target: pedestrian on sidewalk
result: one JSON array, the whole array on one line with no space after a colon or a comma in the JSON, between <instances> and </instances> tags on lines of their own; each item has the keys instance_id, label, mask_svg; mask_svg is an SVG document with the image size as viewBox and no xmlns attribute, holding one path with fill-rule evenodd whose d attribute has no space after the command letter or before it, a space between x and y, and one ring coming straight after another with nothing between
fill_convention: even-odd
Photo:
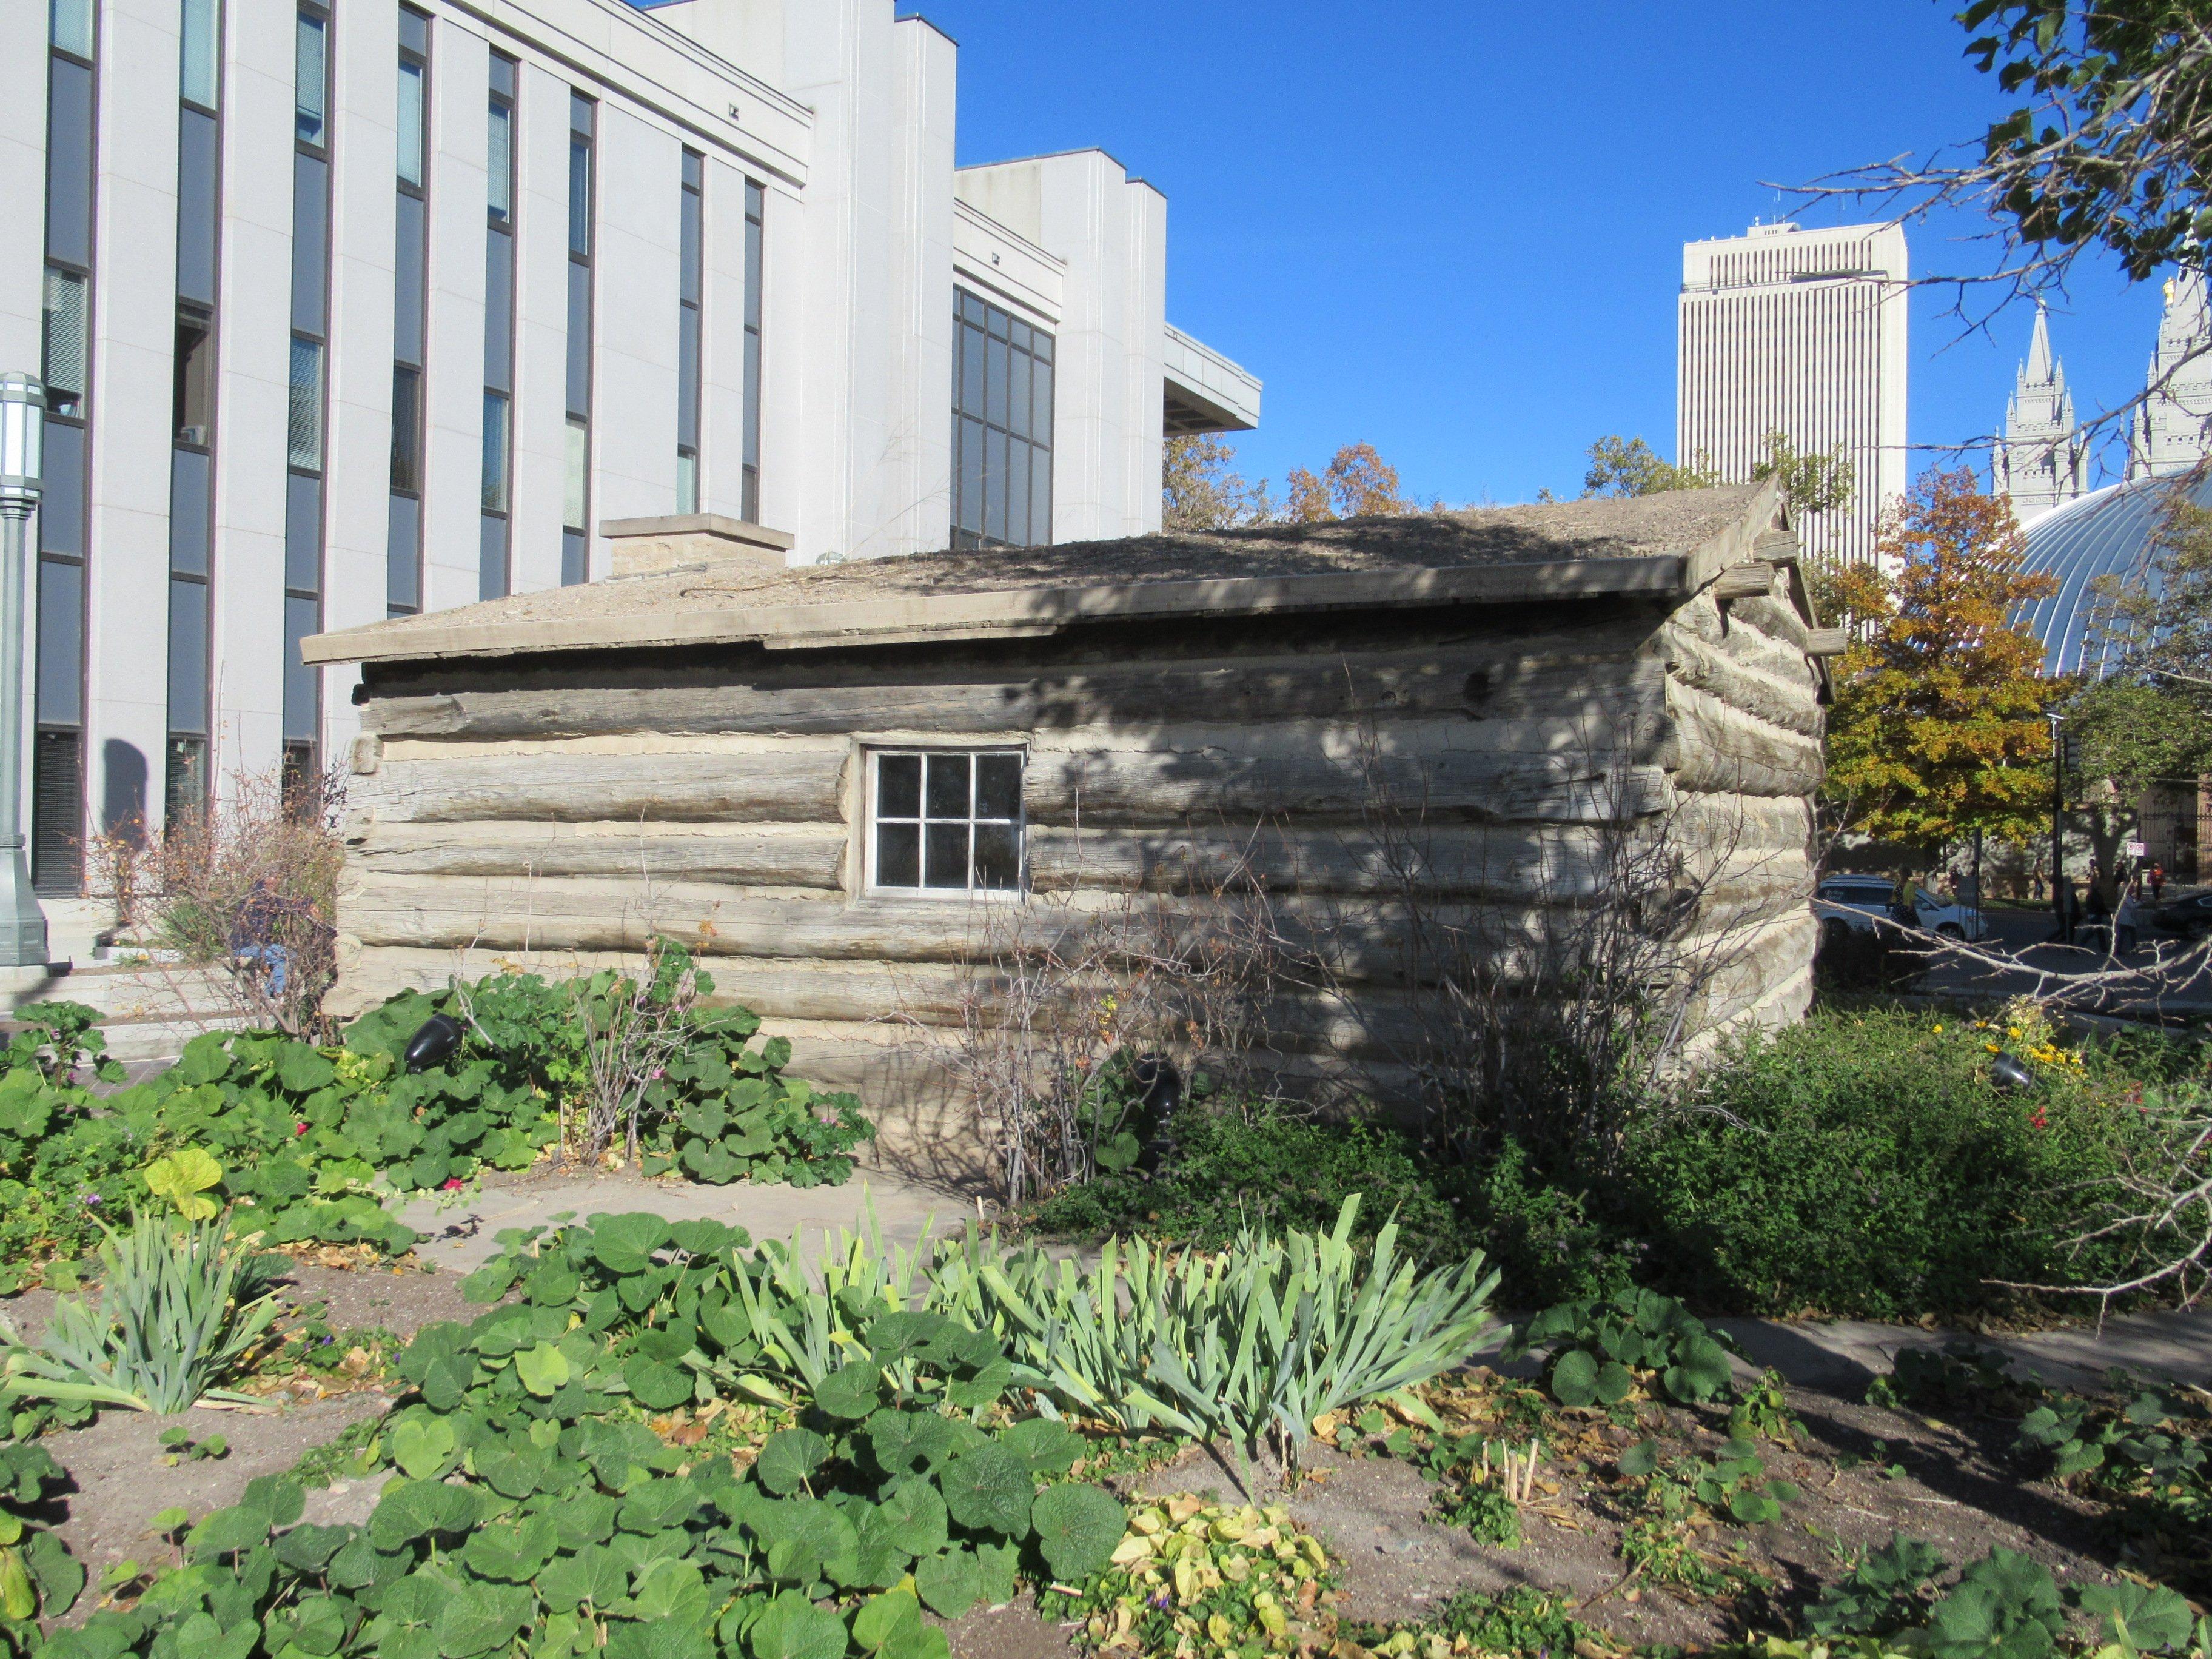
<instances>
[{"instance_id":1,"label":"pedestrian on sidewalk","mask_svg":"<svg viewBox=\"0 0 2212 1659\"><path fill-rule=\"evenodd\" d=\"M2153 862L2149 874L2152 902L2155 903L2160 902L2166 877L2161 862Z\"/></svg>"},{"instance_id":2,"label":"pedestrian on sidewalk","mask_svg":"<svg viewBox=\"0 0 2212 1659\"><path fill-rule=\"evenodd\" d=\"M2139 884L2131 882L2123 890L2119 906L2113 917L2114 948L2117 954L2124 957L2137 951L2139 940Z\"/></svg>"}]
</instances>

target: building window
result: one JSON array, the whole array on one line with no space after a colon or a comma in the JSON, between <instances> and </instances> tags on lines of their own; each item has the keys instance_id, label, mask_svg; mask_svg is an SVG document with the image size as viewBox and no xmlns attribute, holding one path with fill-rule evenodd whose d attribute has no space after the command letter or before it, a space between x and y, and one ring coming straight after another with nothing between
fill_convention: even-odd
<instances>
[{"instance_id":1,"label":"building window","mask_svg":"<svg viewBox=\"0 0 2212 1659\"><path fill-rule=\"evenodd\" d=\"M762 377L763 246L763 240L764 191L759 184L748 180L745 186L744 392L741 516L748 522L760 522L759 477Z\"/></svg>"},{"instance_id":2,"label":"building window","mask_svg":"<svg viewBox=\"0 0 2212 1659\"><path fill-rule=\"evenodd\" d=\"M681 156L680 243L678 407L677 513L689 514L699 512L700 495L699 471L702 339L704 156L686 148Z\"/></svg>"},{"instance_id":3,"label":"building window","mask_svg":"<svg viewBox=\"0 0 2212 1659\"><path fill-rule=\"evenodd\" d=\"M881 891L1011 892L1020 890L1024 872L1023 750L1001 749L978 750L876 751L870 756L869 887Z\"/></svg>"},{"instance_id":4,"label":"building window","mask_svg":"<svg viewBox=\"0 0 2212 1659\"><path fill-rule=\"evenodd\" d=\"M1049 544L1051 538L1054 337L965 290L956 290L956 355L954 366L952 545L957 548Z\"/></svg>"},{"instance_id":5,"label":"building window","mask_svg":"<svg viewBox=\"0 0 2212 1659\"><path fill-rule=\"evenodd\" d=\"M416 615L423 606L422 558L423 371L426 360L428 82L429 69L429 17L403 6L398 12L393 399L387 542L386 616Z\"/></svg>"},{"instance_id":6,"label":"building window","mask_svg":"<svg viewBox=\"0 0 2212 1659\"><path fill-rule=\"evenodd\" d=\"M300 660L300 641L321 630L325 541L325 452L330 201L328 7L319 0L299 0L295 28L295 150L294 166L292 314L287 453L284 617L283 633L283 736L287 767L311 775L319 769L319 675Z\"/></svg>"},{"instance_id":7,"label":"building window","mask_svg":"<svg viewBox=\"0 0 2212 1659\"><path fill-rule=\"evenodd\" d=\"M46 389L43 495L38 515L30 856L33 884L43 892L76 892L82 882L85 814L83 710L90 375L98 8L94 0L50 0L41 369Z\"/></svg>"},{"instance_id":8,"label":"building window","mask_svg":"<svg viewBox=\"0 0 2212 1659\"><path fill-rule=\"evenodd\" d=\"M595 181L594 149L596 106L592 100L572 92L568 191L568 276L566 394L568 422L562 577L564 586L589 581L591 433Z\"/></svg>"},{"instance_id":9,"label":"building window","mask_svg":"<svg viewBox=\"0 0 2212 1659\"><path fill-rule=\"evenodd\" d=\"M479 571L479 599L490 599L512 591L509 489L514 323L514 127L519 66L515 59L495 51L489 59L487 130L487 235Z\"/></svg>"},{"instance_id":10,"label":"building window","mask_svg":"<svg viewBox=\"0 0 2212 1659\"><path fill-rule=\"evenodd\" d=\"M210 672L216 403L215 355L220 270L220 155L219 78L222 19L222 0L182 0L181 27L175 337L169 543L166 765L162 799L165 821L181 819L204 805L208 738L211 728Z\"/></svg>"}]
</instances>

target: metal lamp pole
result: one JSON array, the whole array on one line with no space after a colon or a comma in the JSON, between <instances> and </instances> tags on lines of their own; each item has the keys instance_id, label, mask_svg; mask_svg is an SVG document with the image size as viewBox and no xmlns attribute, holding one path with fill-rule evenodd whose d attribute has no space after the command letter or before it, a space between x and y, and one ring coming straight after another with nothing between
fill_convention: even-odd
<instances>
[{"instance_id":1,"label":"metal lamp pole","mask_svg":"<svg viewBox=\"0 0 2212 1659\"><path fill-rule=\"evenodd\" d=\"M19 373L0 374L0 531L4 531L4 549L0 549L0 966L46 966L49 959L46 920L33 891L22 826L23 707L27 521L39 505L42 490L43 385L36 378Z\"/></svg>"},{"instance_id":2,"label":"metal lamp pole","mask_svg":"<svg viewBox=\"0 0 2212 1659\"><path fill-rule=\"evenodd\" d=\"M2064 717L2055 714L2049 715L2051 728L2052 763L2051 884L2057 939L2071 944L2063 864L2063 745L2060 730Z\"/></svg>"}]
</instances>

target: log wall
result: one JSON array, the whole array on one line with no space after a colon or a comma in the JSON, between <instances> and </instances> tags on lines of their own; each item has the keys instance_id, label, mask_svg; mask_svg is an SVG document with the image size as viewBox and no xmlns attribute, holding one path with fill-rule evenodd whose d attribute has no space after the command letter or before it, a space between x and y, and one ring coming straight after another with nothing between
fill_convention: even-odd
<instances>
[{"instance_id":1,"label":"log wall","mask_svg":"<svg viewBox=\"0 0 2212 1659\"><path fill-rule=\"evenodd\" d=\"M503 961L561 972L624 959L659 931L693 944L725 994L794 1037L800 1072L864 1093L890 1157L928 1173L961 1173L977 1144L929 1054L929 1030L957 1022L982 926L1004 929L1006 905L862 894L860 814L865 756L874 745L1020 744L1030 755L1024 790L1031 884L1054 923L1133 903L1199 908L1232 872L1261 877L1285 933L1328 950L1342 972L1340 996L1291 998L1285 1042L1316 1074L1352 1065L1367 1084L1389 1073L1406 1018L1405 905L1450 920L1509 959L1552 912L1606 900L1625 835L1670 834L1709 896L1694 937L1728 958L1714 974L1708 1020L1794 1018L1810 989L1809 794L1819 781L1820 714L1794 612L1772 601L1696 599L1678 610L1645 599L1400 612L1387 617L1092 628L1062 639L782 653L739 647L369 665L365 678L339 912L339 1012Z\"/></svg>"}]
</instances>

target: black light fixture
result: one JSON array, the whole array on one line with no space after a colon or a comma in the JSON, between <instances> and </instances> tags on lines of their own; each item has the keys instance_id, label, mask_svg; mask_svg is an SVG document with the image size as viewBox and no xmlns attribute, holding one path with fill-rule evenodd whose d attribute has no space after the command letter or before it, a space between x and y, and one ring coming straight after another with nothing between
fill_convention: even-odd
<instances>
[{"instance_id":1,"label":"black light fixture","mask_svg":"<svg viewBox=\"0 0 2212 1659\"><path fill-rule=\"evenodd\" d=\"M2008 1053L1999 1052L1990 1061L1989 1073L1991 1083L1999 1089L2012 1090L2031 1089L2038 1086L2038 1080L2033 1072L2018 1059Z\"/></svg>"},{"instance_id":2,"label":"black light fixture","mask_svg":"<svg viewBox=\"0 0 2212 1659\"><path fill-rule=\"evenodd\" d=\"M425 1021L410 1039L404 1055L404 1070L410 1073L444 1065L459 1053L465 1029L448 1014L436 1013Z\"/></svg>"},{"instance_id":3,"label":"black light fixture","mask_svg":"<svg viewBox=\"0 0 2212 1659\"><path fill-rule=\"evenodd\" d=\"M1139 1091L1141 1105L1161 1121L1174 1115L1182 1103L1182 1084L1179 1072L1171 1060L1158 1055L1147 1054L1136 1059L1131 1065L1131 1077Z\"/></svg>"}]
</instances>

